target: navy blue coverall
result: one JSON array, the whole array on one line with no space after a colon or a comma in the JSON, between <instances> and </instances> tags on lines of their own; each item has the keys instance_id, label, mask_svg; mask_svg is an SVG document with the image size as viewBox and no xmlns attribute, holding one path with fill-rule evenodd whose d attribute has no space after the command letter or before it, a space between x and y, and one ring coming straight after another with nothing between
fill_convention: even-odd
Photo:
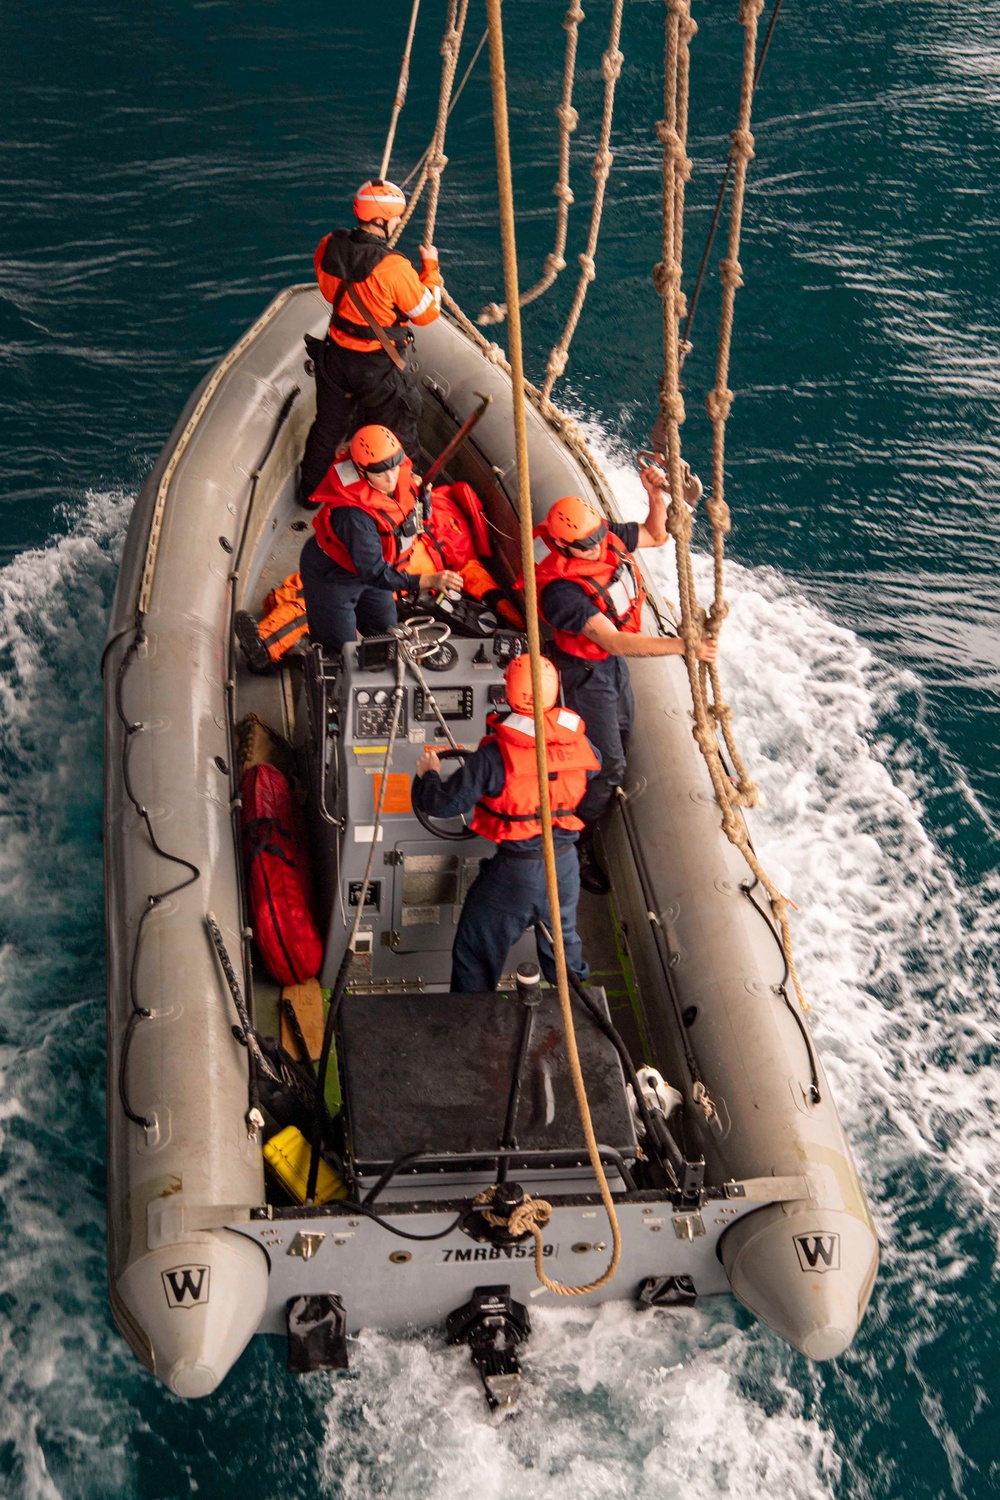
<instances>
[{"instance_id":1,"label":"navy blue coverall","mask_svg":"<svg viewBox=\"0 0 1000 1500\"><path fill-rule=\"evenodd\" d=\"M528 928L534 926L540 968L547 982L555 985L556 975L552 945L536 924L550 924L541 836L502 843L494 856L480 862L480 871L466 897L454 942L451 990L456 993L493 992L502 977L510 950ZM463 765L445 780L432 770L413 782L413 804L430 816L444 818L470 812L481 797L497 797L503 788L506 773L498 744L487 742L466 759ZM553 828L561 918L567 966L584 983L590 976L576 927L576 914L580 888L575 831ZM588 782L599 773L588 772Z\"/></svg>"},{"instance_id":2,"label":"navy blue coverall","mask_svg":"<svg viewBox=\"0 0 1000 1500\"><path fill-rule=\"evenodd\" d=\"M600 755L603 767L591 782L576 814L587 824L594 823L608 805L625 772L627 743L634 721L634 698L626 659L616 656L596 661L579 657L552 646L548 653L559 670L565 703L584 720L588 738ZM560 579L548 583L540 592L540 607L546 621L560 631L582 635L587 622L599 611L584 589L572 580ZM638 545L639 527L637 522L621 523L609 522L608 529L633 553Z\"/></svg>"},{"instance_id":3,"label":"navy blue coverall","mask_svg":"<svg viewBox=\"0 0 1000 1500\"><path fill-rule=\"evenodd\" d=\"M394 569L384 559L376 521L357 506L336 506L331 512L330 525L353 559L358 573L350 573L322 550L314 536L304 544L299 565L311 638L328 649L339 652L344 644L355 640L357 630L364 636L385 634L398 622L394 593L418 589L420 577Z\"/></svg>"}]
</instances>

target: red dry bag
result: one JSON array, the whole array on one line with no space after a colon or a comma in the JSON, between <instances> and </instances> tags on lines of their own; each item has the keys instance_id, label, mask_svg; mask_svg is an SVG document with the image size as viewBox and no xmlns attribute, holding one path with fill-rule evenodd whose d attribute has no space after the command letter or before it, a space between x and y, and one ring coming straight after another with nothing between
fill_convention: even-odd
<instances>
[{"instance_id":1,"label":"red dry bag","mask_svg":"<svg viewBox=\"0 0 1000 1500\"><path fill-rule=\"evenodd\" d=\"M249 767L241 783L243 835L242 840L255 942L270 974L283 985L299 983L319 975L324 948L311 911L311 887L307 858L288 782L279 768L265 763Z\"/></svg>"}]
</instances>

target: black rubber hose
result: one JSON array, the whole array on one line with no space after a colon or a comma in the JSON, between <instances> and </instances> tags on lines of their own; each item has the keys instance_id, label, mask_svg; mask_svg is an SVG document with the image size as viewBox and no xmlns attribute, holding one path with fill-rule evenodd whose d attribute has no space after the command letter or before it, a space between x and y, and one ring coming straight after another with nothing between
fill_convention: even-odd
<instances>
[{"instance_id":1,"label":"black rubber hose","mask_svg":"<svg viewBox=\"0 0 1000 1500\"><path fill-rule=\"evenodd\" d=\"M605 1036L615 1048L621 1060L627 1079L633 1090L639 1114L646 1132L646 1139L660 1158L660 1165L674 1177L675 1185L679 1184L678 1173L683 1172L684 1158L668 1129L666 1121L658 1114L654 1115L646 1102L626 1043L612 1023L604 1014L597 1002L591 998L575 974L568 973L569 982L575 994ZM670 1157L669 1164L663 1160L663 1151Z\"/></svg>"},{"instance_id":2,"label":"black rubber hose","mask_svg":"<svg viewBox=\"0 0 1000 1500\"><path fill-rule=\"evenodd\" d=\"M401 1154L383 1172L376 1182L361 1201L361 1206L369 1205L373 1203L381 1192L389 1185L398 1172L411 1162L430 1155L431 1148L426 1145Z\"/></svg>"}]
</instances>

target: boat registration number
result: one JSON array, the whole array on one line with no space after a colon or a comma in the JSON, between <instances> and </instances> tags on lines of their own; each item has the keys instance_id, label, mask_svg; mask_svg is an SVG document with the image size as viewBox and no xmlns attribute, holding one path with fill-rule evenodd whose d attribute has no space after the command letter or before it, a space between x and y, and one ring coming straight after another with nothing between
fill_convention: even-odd
<instances>
[{"instance_id":1,"label":"boat registration number","mask_svg":"<svg viewBox=\"0 0 1000 1500\"><path fill-rule=\"evenodd\" d=\"M503 1247L491 1246L474 1246L443 1249L441 1262L450 1264L534 1258L535 1251L534 1242ZM545 1244L543 1250L544 1257L552 1259L557 1257L559 1248L558 1244Z\"/></svg>"}]
</instances>

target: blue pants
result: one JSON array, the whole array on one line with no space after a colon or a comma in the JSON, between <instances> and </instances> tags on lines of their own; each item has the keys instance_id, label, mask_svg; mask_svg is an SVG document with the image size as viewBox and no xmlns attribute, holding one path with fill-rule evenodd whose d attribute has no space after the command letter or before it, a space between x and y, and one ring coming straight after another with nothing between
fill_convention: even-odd
<instances>
[{"instance_id":1,"label":"blue pants","mask_svg":"<svg viewBox=\"0 0 1000 1500\"><path fill-rule=\"evenodd\" d=\"M467 894L454 943L451 991L458 993L490 992L496 988L504 972L510 950L528 928L534 925L540 970L547 981L554 985L556 976L552 946L536 925L540 920L550 927L544 860L505 856L502 846L496 855L481 862L480 872ZM557 846L557 870L561 917L568 970L585 982L590 974L575 927L580 885L575 844Z\"/></svg>"},{"instance_id":2,"label":"blue pants","mask_svg":"<svg viewBox=\"0 0 1000 1500\"><path fill-rule=\"evenodd\" d=\"M345 644L354 641L358 631L364 636L385 634L398 622L394 596L389 590L373 588L348 574L323 552L314 537L305 542L300 559L300 571L303 581L304 599L311 638L330 650L339 652Z\"/></svg>"},{"instance_id":3,"label":"blue pants","mask_svg":"<svg viewBox=\"0 0 1000 1500\"><path fill-rule=\"evenodd\" d=\"M603 661L588 661L558 650L552 654L559 670L566 704L583 719L588 739L601 752L602 770L590 782L576 813L586 823L592 823L603 813L623 779L626 765L626 749L634 718L634 698L626 661L619 657L610 657Z\"/></svg>"}]
</instances>

